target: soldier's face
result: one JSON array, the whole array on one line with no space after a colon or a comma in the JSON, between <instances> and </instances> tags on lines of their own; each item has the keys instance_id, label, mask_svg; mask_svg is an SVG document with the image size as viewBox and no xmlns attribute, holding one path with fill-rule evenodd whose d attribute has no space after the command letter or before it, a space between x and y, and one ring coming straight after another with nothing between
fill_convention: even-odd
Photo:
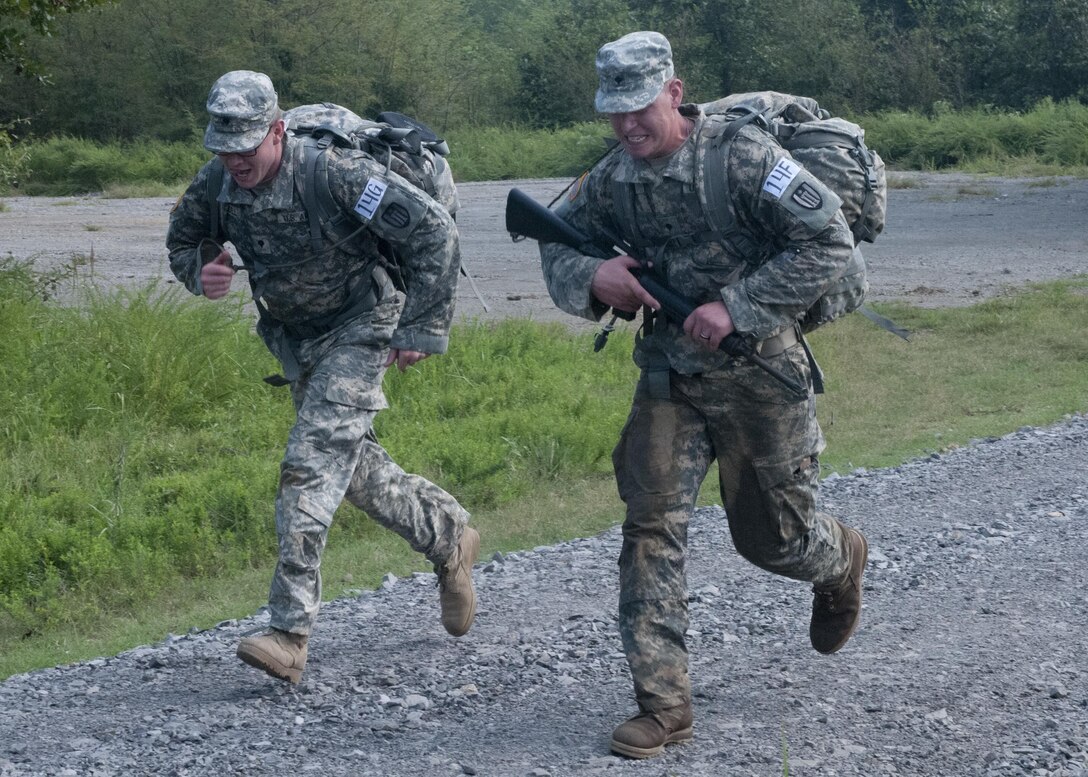
<instances>
[{"instance_id":1,"label":"soldier's face","mask_svg":"<svg viewBox=\"0 0 1088 777\"><path fill-rule=\"evenodd\" d=\"M272 180L278 171L281 160L283 146L284 124L282 120L273 123L263 141L252 154L219 154L223 164L238 186L245 189L252 189Z\"/></svg>"},{"instance_id":2,"label":"soldier's face","mask_svg":"<svg viewBox=\"0 0 1088 777\"><path fill-rule=\"evenodd\" d=\"M676 111L682 100L682 84L679 79L673 79L656 99L646 107L634 112L608 114L614 134L628 154L637 159L655 159L669 155L682 145L688 134L689 122Z\"/></svg>"}]
</instances>

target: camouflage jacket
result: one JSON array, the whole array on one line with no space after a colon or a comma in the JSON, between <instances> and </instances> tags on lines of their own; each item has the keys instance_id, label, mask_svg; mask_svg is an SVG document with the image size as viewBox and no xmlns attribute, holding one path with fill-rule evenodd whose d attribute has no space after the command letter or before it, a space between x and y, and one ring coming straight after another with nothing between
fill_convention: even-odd
<instances>
[{"instance_id":1,"label":"camouflage jacket","mask_svg":"<svg viewBox=\"0 0 1088 777\"><path fill-rule=\"evenodd\" d=\"M643 245L639 259L652 260L657 271L663 270L668 285L699 304L723 300L739 333L762 340L792 325L840 274L851 256L854 240L840 211L812 207L815 202L833 203L839 200L823 183L792 161L789 154L762 130L750 126L742 128L731 143L722 176L726 175L738 233L720 241L703 238L709 228L698 197L694 176L703 163L700 138L706 119L700 115L688 140L668 158L652 165L619 151L610 154L575 184L556 210L563 219L601 245L608 245L607 231L635 245ZM560 244L546 243L540 246L543 272L553 302L568 313L595 321L608 309L591 295L592 278L601 261ZM638 339L634 360L644 367L666 361L673 369L685 374L703 373L723 366L729 357L722 353L708 353L685 336L680 327L659 319L651 336ZM809 198L780 197L776 185L782 159L787 170L792 162ZM639 236L631 235L617 206L617 183L632 186Z\"/></svg>"},{"instance_id":2,"label":"camouflage jacket","mask_svg":"<svg viewBox=\"0 0 1088 777\"><path fill-rule=\"evenodd\" d=\"M406 300L389 346L435 354L445 352L453 313L460 261L458 233L451 216L428 196L363 152L330 148L329 153L329 189L346 212L358 215L360 233L338 245L330 237L321 251L314 252L310 243L306 211L301 200L302 142L288 136L282 164L273 182L254 190L241 189L225 174L219 198L222 208L221 232L234 246L249 275L253 293L276 323L308 326L335 318L370 288L372 271L379 261L380 240L394 248L406 286ZM212 159L197 175L171 212L167 241L171 271L193 294L201 294L199 242L210 232L206 180ZM374 194L386 185L380 199Z\"/></svg>"}]
</instances>

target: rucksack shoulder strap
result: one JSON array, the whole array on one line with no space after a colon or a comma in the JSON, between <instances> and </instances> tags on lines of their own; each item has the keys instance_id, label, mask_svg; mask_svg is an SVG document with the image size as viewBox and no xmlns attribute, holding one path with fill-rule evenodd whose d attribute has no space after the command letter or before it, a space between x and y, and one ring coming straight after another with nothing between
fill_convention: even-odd
<instances>
[{"instance_id":1,"label":"rucksack shoulder strap","mask_svg":"<svg viewBox=\"0 0 1088 777\"><path fill-rule=\"evenodd\" d=\"M750 111L739 117L730 117L722 115L712 115L705 117L698 141L703 147L701 165L696 164L695 183L708 225L711 231L723 236L735 230L735 220L730 195L727 162L731 141L742 128L760 118L760 113Z\"/></svg>"},{"instance_id":2,"label":"rucksack shoulder strap","mask_svg":"<svg viewBox=\"0 0 1088 777\"><path fill-rule=\"evenodd\" d=\"M352 221L334 197L329 184L327 150L335 141L329 133L303 138L303 157L300 169L301 175L300 192L307 217L312 250L316 253L323 249L323 223L338 242L348 237L358 229L358 224Z\"/></svg>"},{"instance_id":3,"label":"rucksack shoulder strap","mask_svg":"<svg viewBox=\"0 0 1088 777\"><path fill-rule=\"evenodd\" d=\"M206 200L209 212L209 237L220 243L220 206L218 200L218 196L222 188L225 170L221 160L217 157L213 161L208 170L208 176L206 180Z\"/></svg>"},{"instance_id":4,"label":"rucksack shoulder strap","mask_svg":"<svg viewBox=\"0 0 1088 777\"><path fill-rule=\"evenodd\" d=\"M620 234L626 237L628 243L637 248L642 248L648 245L646 237L640 226L640 222L635 213L635 204L638 184L613 178L611 182L615 207L614 215L618 222Z\"/></svg>"}]
</instances>

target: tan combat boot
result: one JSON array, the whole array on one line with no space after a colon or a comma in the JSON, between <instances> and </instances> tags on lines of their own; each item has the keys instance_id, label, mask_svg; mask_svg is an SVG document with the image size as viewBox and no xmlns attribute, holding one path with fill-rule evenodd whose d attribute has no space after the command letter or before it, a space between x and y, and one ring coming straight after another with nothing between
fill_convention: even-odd
<instances>
[{"instance_id":1,"label":"tan combat boot","mask_svg":"<svg viewBox=\"0 0 1088 777\"><path fill-rule=\"evenodd\" d=\"M274 677L297 684L300 680L307 658L308 636L272 629L259 636L242 638L235 653L245 663L262 670Z\"/></svg>"},{"instance_id":2,"label":"tan combat boot","mask_svg":"<svg viewBox=\"0 0 1088 777\"><path fill-rule=\"evenodd\" d=\"M440 602L443 626L453 636L461 636L468 632L472 625L476 610L476 599L472 577L472 569L478 557L480 544L479 534L474 528L466 526L458 546L444 564L437 570L440 589Z\"/></svg>"},{"instance_id":3,"label":"tan combat boot","mask_svg":"<svg viewBox=\"0 0 1088 777\"><path fill-rule=\"evenodd\" d=\"M666 745L690 741L692 737L693 711L690 702L678 706L656 711L641 710L639 714L629 719L615 729L612 736L610 747L613 752L630 758L639 759L647 758L661 754Z\"/></svg>"},{"instance_id":4,"label":"tan combat boot","mask_svg":"<svg viewBox=\"0 0 1088 777\"><path fill-rule=\"evenodd\" d=\"M828 588L814 587L813 611L810 626L810 639L813 646L819 653L830 654L836 652L845 645L855 630L860 618L862 602L862 578L868 555L866 538L854 528L844 527L850 549L848 574L840 585Z\"/></svg>"}]
</instances>

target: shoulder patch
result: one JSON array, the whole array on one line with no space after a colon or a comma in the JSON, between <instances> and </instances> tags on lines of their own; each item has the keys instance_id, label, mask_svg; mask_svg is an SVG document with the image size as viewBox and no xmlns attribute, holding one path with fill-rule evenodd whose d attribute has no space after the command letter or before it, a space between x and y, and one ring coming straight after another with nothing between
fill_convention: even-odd
<instances>
[{"instance_id":1,"label":"shoulder patch","mask_svg":"<svg viewBox=\"0 0 1088 777\"><path fill-rule=\"evenodd\" d=\"M411 217L407 208L396 202L391 202L384 210L381 217L382 221L388 224L395 229L403 229L409 225L411 221Z\"/></svg>"},{"instance_id":2,"label":"shoulder patch","mask_svg":"<svg viewBox=\"0 0 1088 777\"><path fill-rule=\"evenodd\" d=\"M798 205L808 210L817 210L821 208L823 203L823 199L819 191L807 182L802 182L794 191L791 197Z\"/></svg>"},{"instance_id":3,"label":"shoulder patch","mask_svg":"<svg viewBox=\"0 0 1088 777\"><path fill-rule=\"evenodd\" d=\"M375 178L370 178L354 207L354 211L368 221L372 220L380 205L388 187L385 182Z\"/></svg>"},{"instance_id":4,"label":"shoulder patch","mask_svg":"<svg viewBox=\"0 0 1088 777\"><path fill-rule=\"evenodd\" d=\"M800 165L790 159L782 157L772 170L763 184L763 190L777 199L781 199L789 186L801 170Z\"/></svg>"},{"instance_id":5,"label":"shoulder patch","mask_svg":"<svg viewBox=\"0 0 1088 777\"><path fill-rule=\"evenodd\" d=\"M772 194L783 209L787 211L813 231L822 230L835 216L842 204L841 198L810 172L791 160L781 159L775 167L776 172L781 168L784 175L777 179L773 170L764 186L764 191Z\"/></svg>"}]
</instances>

